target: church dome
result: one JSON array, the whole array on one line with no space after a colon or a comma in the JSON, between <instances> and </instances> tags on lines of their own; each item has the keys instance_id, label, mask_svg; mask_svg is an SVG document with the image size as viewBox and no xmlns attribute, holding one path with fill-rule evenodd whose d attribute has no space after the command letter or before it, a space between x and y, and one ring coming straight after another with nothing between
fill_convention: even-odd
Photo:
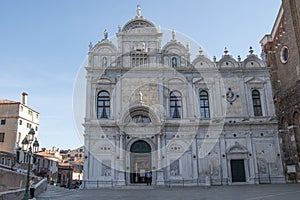
<instances>
[{"instance_id":1,"label":"church dome","mask_svg":"<svg viewBox=\"0 0 300 200\"><path fill-rule=\"evenodd\" d=\"M133 29L138 28L155 28L154 24L151 22L143 18L143 16L141 16L141 8L139 4L137 7L137 15L136 17L125 24L122 30L122 32L126 32Z\"/></svg>"}]
</instances>

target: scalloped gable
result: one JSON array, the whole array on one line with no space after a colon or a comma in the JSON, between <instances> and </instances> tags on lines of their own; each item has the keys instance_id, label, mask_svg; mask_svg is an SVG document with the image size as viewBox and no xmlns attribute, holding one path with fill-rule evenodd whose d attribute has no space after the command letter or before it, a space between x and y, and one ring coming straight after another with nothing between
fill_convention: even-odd
<instances>
[{"instance_id":1,"label":"scalloped gable","mask_svg":"<svg viewBox=\"0 0 300 200\"><path fill-rule=\"evenodd\" d=\"M125 24L122 30L122 32L126 32L136 28L147 27L155 28L154 24L151 22L143 18L136 18L131 20Z\"/></svg>"},{"instance_id":2,"label":"scalloped gable","mask_svg":"<svg viewBox=\"0 0 300 200\"><path fill-rule=\"evenodd\" d=\"M117 48L116 47L112 42L108 40L104 40L104 41L99 42L94 46L90 52L96 53L107 54L115 54L117 52Z\"/></svg>"},{"instance_id":3,"label":"scalloped gable","mask_svg":"<svg viewBox=\"0 0 300 200\"><path fill-rule=\"evenodd\" d=\"M266 64L260 59L255 55L251 55L249 56L244 60L243 65L243 66L247 68L252 67L266 67Z\"/></svg>"},{"instance_id":4,"label":"scalloped gable","mask_svg":"<svg viewBox=\"0 0 300 200\"><path fill-rule=\"evenodd\" d=\"M236 60L229 55L224 55L226 56L223 56L221 60L218 62L218 66L221 68L238 68L239 66L239 65Z\"/></svg>"},{"instance_id":5,"label":"scalloped gable","mask_svg":"<svg viewBox=\"0 0 300 200\"><path fill-rule=\"evenodd\" d=\"M197 56L194 60L193 59L192 65L197 68L214 68L216 67L214 63L209 59L206 57L202 55Z\"/></svg>"},{"instance_id":6,"label":"scalloped gable","mask_svg":"<svg viewBox=\"0 0 300 200\"><path fill-rule=\"evenodd\" d=\"M172 42L168 42L162 49L163 51L167 51L169 55L171 53L179 55L186 55L188 53L186 47L185 49L184 45L179 42L171 41Z\"/></svg>"}]
</instances>

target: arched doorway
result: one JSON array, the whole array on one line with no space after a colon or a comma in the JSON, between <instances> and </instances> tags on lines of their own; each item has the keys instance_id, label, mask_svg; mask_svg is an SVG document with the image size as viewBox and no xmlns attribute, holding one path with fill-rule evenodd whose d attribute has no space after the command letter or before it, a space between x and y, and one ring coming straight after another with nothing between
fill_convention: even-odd
<instances>
[{"instance_id":1,"label":"arched doorway","mask_svg":"<svg viewBox=\"0 0 300 200\"><path fill-rule=\"evenodd\" d=\"M130 161L131 159L130 166L130 183L138 184L141 183L146 183L145 176L146 172L150 170L151 170L151 149L150 145L147 142L140 140L133 143L130 149Z\"/></svg>"}]
</instances>

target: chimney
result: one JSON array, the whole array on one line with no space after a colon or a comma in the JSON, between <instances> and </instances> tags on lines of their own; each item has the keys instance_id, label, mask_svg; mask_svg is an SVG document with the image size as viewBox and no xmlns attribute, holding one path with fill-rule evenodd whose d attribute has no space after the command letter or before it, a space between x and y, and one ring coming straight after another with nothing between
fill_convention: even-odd
<instances>
[{"instance_id":1,"label":"chimney","mask_svg":"<svg viewBox=\"0 0 300 200\"><path fill-rule=\"evenodd\" d=\"M27 98L28 94L25 92L23 92L22 95L22 104L27 105Z\"/></svg>"}]
</instances>

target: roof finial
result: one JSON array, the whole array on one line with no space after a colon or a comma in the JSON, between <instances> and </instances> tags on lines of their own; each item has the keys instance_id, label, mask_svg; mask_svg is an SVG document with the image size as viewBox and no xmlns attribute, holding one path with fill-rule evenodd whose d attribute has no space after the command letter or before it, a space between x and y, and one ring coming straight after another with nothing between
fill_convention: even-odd
<instances>
[{"instance_id":1,"label":"roof finial","mask_svg":"<svg viewBox=\"0 0 300 200\"><path fill-rule=\"evenodd\" d=\"M199 55L203 55L203 51L201 47L199 47L199 52L198 50L199 54Z\"/></svg>"},{"instance_id":2,"label":"roof finial","mask_svg":"<svg viewBox=\"0 0 300 200\"><path fill-rule=\"evenodd\" d=\"M254 51L252 47L253 46L250 46L249 51L250 55L252 55Z\"/></svg>"},{"instance_id":3,"label":"roof finial","mask_svg":"<svg viewBox=\"0 0 300 200\"><path fill-rule=\"evenodd\" d=\"M228 55L229 51L226 46L224 51L225 55Z\"/></svg>"},{"instance_id":4,"label":"roof finial","mask_svg":"<svg viewBox=\"0 0 300 200\"><path fill-rule=\"evenodd\" d=\"M138 3L137 8L137 17L140 18L141 16L141 7Z\"/></svg>"}]
</instances>

